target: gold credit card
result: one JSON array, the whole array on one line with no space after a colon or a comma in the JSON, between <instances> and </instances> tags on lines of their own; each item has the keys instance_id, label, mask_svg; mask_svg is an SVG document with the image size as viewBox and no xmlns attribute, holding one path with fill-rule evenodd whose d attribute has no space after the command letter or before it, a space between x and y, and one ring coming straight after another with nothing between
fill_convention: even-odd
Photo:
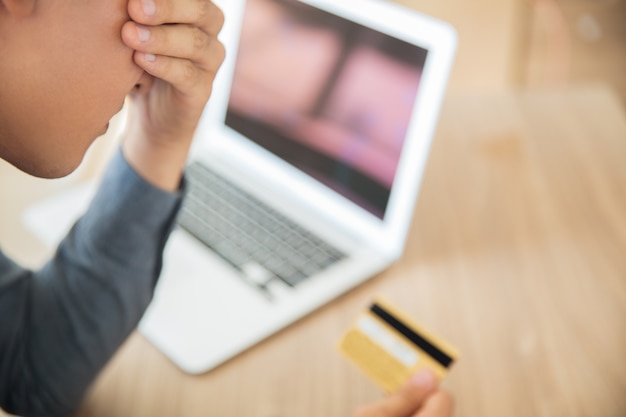
<instances>
[{"instance_id":1,"label":"gold credit card","mask_svg":"<svg viewBox=\"0 0 626 417\"><path fill-rule=\"evenodd\" d=\"M439 380L443 379L452 363L459 357L455 349L423 328L397 309L392 308L389 304L377 299L368 310L362 313L340 341L339 351L386 392L397 391L410 377L423 368L430 368Z\"/></svg>"}]
</instances>

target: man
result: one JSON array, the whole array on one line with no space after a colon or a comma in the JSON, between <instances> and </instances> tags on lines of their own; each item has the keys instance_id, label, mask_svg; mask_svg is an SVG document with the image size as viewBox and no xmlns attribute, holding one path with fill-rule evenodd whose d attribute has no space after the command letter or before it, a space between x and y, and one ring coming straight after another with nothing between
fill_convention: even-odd
<instances>
[{"instance_id":1,"label":"man","mask_svg":"<svg viewBox=\"0 0 626 417\"><path fill-rule=\"evenodd\" d=\"M0 0L0 157L29 174L47 178L61 177L75 170L91 143L107 129L109 119L119 111L127 94L131 99L130 115L120 150L113 158L92 205L60 245L55 256L41 271L33 272L21 268L0 253L0 407L9 412L29 416L67 414L78 407L87 387L137 324L149 302L161 267L161 254L182 199L182 173L196 125L211 93L213 79L224 58L224 48L217 38L223 24L223 13L208 0ZM432 373L422 373L398 393L354 413L361 417L374 416L449 415L452 406L448 395L437 389Z\"/></svg>"}]
</instances>

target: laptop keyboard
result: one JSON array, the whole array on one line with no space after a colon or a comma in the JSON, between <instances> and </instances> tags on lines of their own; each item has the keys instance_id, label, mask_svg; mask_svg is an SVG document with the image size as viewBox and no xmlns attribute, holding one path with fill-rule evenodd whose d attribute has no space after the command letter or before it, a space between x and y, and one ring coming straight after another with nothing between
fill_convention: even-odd
<instances>
[{"instance_id":1,"label":"laptop keyboard","mask_svg":"<svg viewBox=\"0 0 626 417\"><path fill-rule=\"evenodd\" d=\"M272 280L278 278L293 287L309 277L344 258L345 254L267 205L199 162L194 162L188 168L186 174L189 190L177 223L243 273L243 275L258 286L263 287Z\"/></svg>"}]
</instances>

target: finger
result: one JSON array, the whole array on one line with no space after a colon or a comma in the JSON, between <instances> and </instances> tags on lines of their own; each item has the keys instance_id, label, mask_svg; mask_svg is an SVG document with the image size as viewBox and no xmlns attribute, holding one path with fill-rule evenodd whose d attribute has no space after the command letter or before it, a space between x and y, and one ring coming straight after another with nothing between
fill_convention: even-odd
<instances>
[{"instance_id":1,"label":"finger","mask_svg":"<svg viewBox=\"0 0 626 417\"><path fill-rule=\"evenodd\" d=\"M204 68L209 69L208 65L211 61L210 51L212 43L218 40L194 26L183 24L151 27L137 24L133 22L126 22L122 29L122 37L127 46L140 52L148 54L159 55L188 59Z\"/></svg>"},{"instance_id":2,"label":"finger","mask_svg":"<svg viewBox=\"0 0 626 417\"><path fill-rule=\"evenodd\" d=\"M435 376L430 370L423 370L419 372L398 391L383 399L369 406L362 408L355 413L354 417L410 417L417 411L428 396L436 389L437 383Z\"/></svg>"},{"instance_id":3,"label":"finger","mask_svg":"<svg viewBox=\"0 0 626 417\"><path fill-rule=\"evenodd\" d=\"M170 84L173 88L181 93L190 97L197 97L199 101L205 100L210 94L212 80L207 80L202 70L196 66L189 60L171 57L135 52L134 57L135 63L145 70L149 74Z\"/></svg>"},{"instance_id":4,"label":"finger","mask_svg":"<svg viewBox=\"0 0 626 417\"><path fill-rule=\"evenodd\" d=\"M413 417L452 417L454 412L454 401L452 396L448 392L439 390L435 392L425 400L422 407Z\"/></svg>"},{"instance_id":5,"label":"finger","mask_svg":"<svg viewBox=\"0 0 626 417\"><path fill-rule=\"evenodd\" d=\"M208 34L213 36L217 36L224 24L224 16L222 10L209 0L129 0L128 7L128 13L133 21L146 25L153 26L172 23L183 23L196 26Z\"/></svg>"}]
</instances>

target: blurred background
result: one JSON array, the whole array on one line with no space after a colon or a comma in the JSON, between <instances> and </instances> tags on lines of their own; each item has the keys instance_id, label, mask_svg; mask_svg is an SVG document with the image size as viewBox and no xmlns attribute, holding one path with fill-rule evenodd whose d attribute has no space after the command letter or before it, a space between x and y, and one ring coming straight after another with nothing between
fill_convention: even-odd
<instances>
[{"instance_id":1,"label":"blurred background","mask_svg":"<svg viewBox=\"0 0 626 417\"><path fill-rule=\"evenodd\" d=\"M483 92L492 90L557 87L585 83L606 83L616 90L626 104L626 1L620 0L397 0L402 4L449 22L456 27L459 34L459 46L457 58L448 92L471 91Z\"/></svg>"}]
</instances>

